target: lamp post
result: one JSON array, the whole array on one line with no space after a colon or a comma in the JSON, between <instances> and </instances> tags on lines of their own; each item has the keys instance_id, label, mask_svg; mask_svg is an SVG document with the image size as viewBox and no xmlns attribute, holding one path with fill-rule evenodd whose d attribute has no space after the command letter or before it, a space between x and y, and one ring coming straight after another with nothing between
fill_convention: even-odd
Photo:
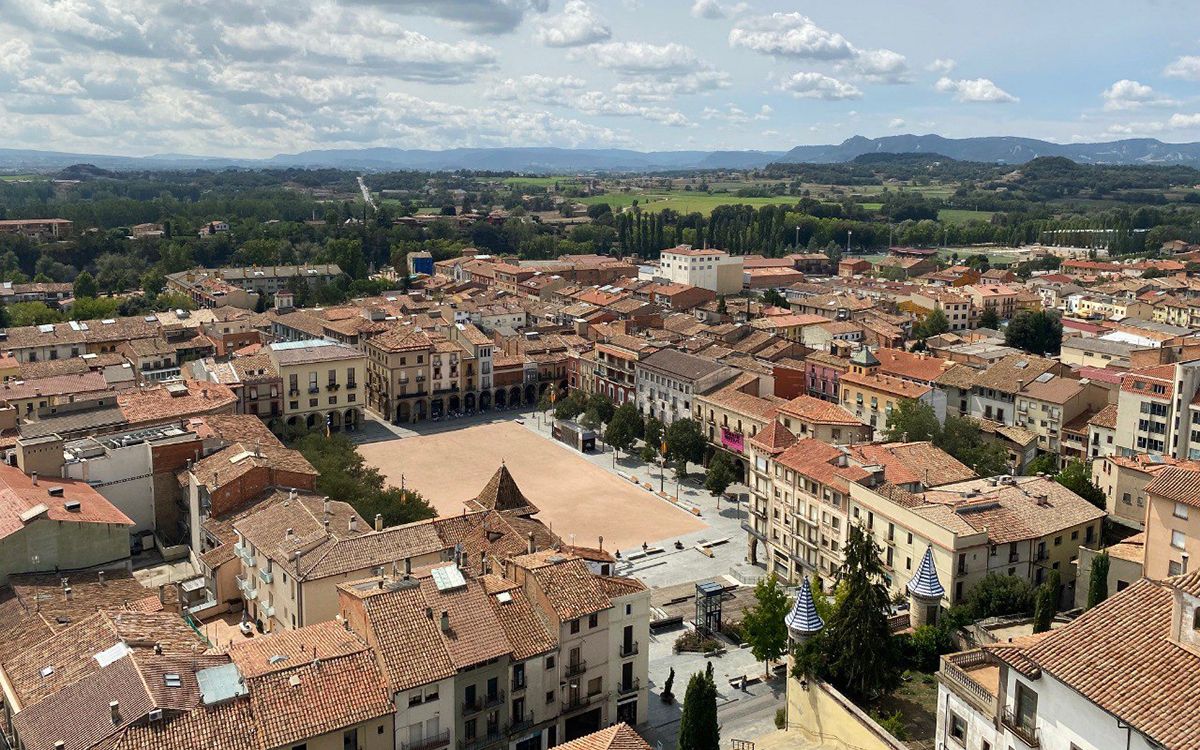
<instances>
[{"instance_id":1,"label":"lamp post","mask_svg":"<svg viewBox=\"0 0 1200 750\"><path fill-rule=\"evenodd\" d=\"M848 230L846 248L846 253L849 254L850 252L851 238L853 233L852 230Z\"/></svg>"}]
</instances>

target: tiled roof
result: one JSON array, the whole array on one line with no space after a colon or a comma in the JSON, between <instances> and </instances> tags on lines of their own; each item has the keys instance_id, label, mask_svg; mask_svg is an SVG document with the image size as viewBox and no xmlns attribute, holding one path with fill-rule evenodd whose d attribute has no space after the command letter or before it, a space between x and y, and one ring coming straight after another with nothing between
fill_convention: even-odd
<instances>
[{"instance_id":1,"label":"tiled roof","mask_svg":"<svg viewBox=\"0 0 1200 750\"><path fill-rule=\"evenodd\" d=\"M318 659L322 660L359 653L368 647L354 632L333 621L329 621L296 629L288 629L259 638L235 640L226 651L244 678L251 678L292 668Z\"/></svg>"},{"instance_id":2,"label":"tiled roof","mask_svg":"<svg viewBox=\"0 0 1200 750\"><path fill-rule=\"evenodd\" d=\"M168 392L167 386L156 386L121 393L117 398L119 409L124 418L132 425L143 423L158 424L187 417L216 412L231 412L237 398L227 386L216 383L184 380L188 392L175 396Z\"/></svg>"},{"instance_id":3,"label":"tiled roof","mask_svg":"<svg viewBox=\"0 0 1200 750\"><path fill-rule=\"evenodd\" d=\"M289 745L394 713L395 709L373 657L366 651L355 654L307 662L298 666L247 680L255 725L266 748L272 748Z\"/></svg>"},{"instance_id":4,"label":"tiled roof","mask_svg":"<svg viewBox=\"0 0 1200 750\"><path fill-rule=\"evenodd\" d=\"M579 559L565 559L552 555L545 558L546 564L531 570L530 574L536 581L560 621L568 621L606 609L611 605L610 597L587 567L586 563Z\"/></svg>"},{"instance_id":5,"label":"tiled roof","mask_svg":"<svg viewBox=\"0 0 1200 750\"><path fill-rule=\"evenodd\" d=\"M749 439L749 442L773 455L777 455L794 443L796 439L794 435L776 419L775 419Z\"/></svg>"},{"instance_id":6,"label":"tiled roof","mask_svg":"<svg viewBox=\"0 0 1200 750\"><path fill-rule=\"evenodd\" d=\"M873 375L848 372L840 375L840 382L857 385L867 389L904 398L917 399L929 392L931 387L892 376L877 374Z\"/></svg>"},{"instance_id":7,"label":"tiled roof","mask_svg":"<svg viewBox=\"0 0 1200 750\"><path fill-rule=\"evenodd\" d=\"M32 478L14 466L0 466L0 539L45 519L64 522L133 526L134 522L86 482L72 479L46 478L35 485ZM61 495L50 495L51 488L62 488ZM78 510L67 509L67 503L78 503Z\"/></svg>"},{"instance_id":8,"label":"tiled roof","mask_svg":"<svg viewBox=\"0 0 1200 750\"><path fill-rule=\"evenodd\" d=\"M1154 477L1145 487L1145 493L1160 496L1173 501L1200 507L1200 469L1177 467L1167 467L1156 473Z\"/></svg>"},{"instance_id":9,"label":"tiled roof","mask_svg":"<svg viewBox=\"0 0 1200 750\"><path fill-rule=\"evenodd\" d=\"M111 750L163 750L167 748L203 748L207 750L266 750L259 735L248 700L234 700L211 706L199 706L166 722L155 722L128 726L114 740Z\"/></svg>"},{"instance_id":10,"label":"tiled roof","mask_svg":"<svg viewBox=\"0 0 1200 750\"><path fill-rule=\"evenodd\" d=\"M781 465L817 482L844 492L848 492L850 482L867 478L871 474L857 466L850 465L838 466L845 454L838 448L814 439L804 439L798 441L778 456L776 459Z\"/></svg>"},{"instance_id":11,"label":"tiled roof","mask_svg":"<svg viewBox=\"0 0 1200 750\"><path fill-rule=\"evenodd\" d=\"M558 746L562 750L651 750L650 744L645 740L631 727L627 724L622 722L594 733L581 737Z\"/></svg>"},{"instance_id":12,"label":"tiled roof","mask_svg":"<svg viewBox=\"0 0 1200 750\"><path fill-rule=\"evenodd\" d=\"M1200 701L1200 658L1193 649L1180 645L1173 599L1182 592L1196 597L1200 574L1195 572L1158 582L1143 578L1085 613L1067 626L1046 632L1030 644L1016 644L1006 648L984 647L1024 674L1048 673L1097 706L1151 739L1153 743L1174 750L1200 746L1200 713L1193 709Z\"/></svg>"},{"instance_id":13,"label":"tiled roof","mask_svg":"<svg viewBox=\"0 0 1200 750\"><path fill-rule=\"evenodd\" d=\"M738 390L736 380L733 385L718 390L702 397L713 404L739 414L765 420L773 416L785 401L774 396L760 397Z\"/></svg>"},{"instance_id":14,"label":"tiled roof","mask_svg":"<svg viewBox=\"0 0 1200 750\"><path fill-rule=\"evenodd\" d=\"M256 416L244 414L207 414L190 419L187 423L188 428L204 439L216 437L227 442L239 441L251 444L264 445L281 445L278 439L270 430L263 421Z\"/></svg>"},{"instance_id":15,"label":"tiled roof","mask_svg":"<svg viewBox=\"0 0 1200 750\"><path fill-rule=\"evenodd\" d=\"M952 362L936 357L912 353L903 350L891 348L879 348L873 353L880 363L879 372L922 383L929 383L935 380L946 370L956 366Z\"/></svg>"},{"instance_id":16,"label":"tiled roof","mask_svg":"<svg viewBox=\"0 0 1200 750\"><path fill-rule=\"evenodd\" d=\"M1045 477L1016 477L1011 484L1002 483L992 486L990 479L980 479L943 486L923 493L921 497L926 505L939 505L952 511L952 515L976 531L987 531L989 541L998 544L1041 538L1070 528L1102 519L1106 515L1103 511L1053 480Z\"/></svg>"},{"instance_id":17,"label":"tiled roof","mask_svg":"<svg viewBox=\"0 0 1200 750\"><path fill-rule=\"evenodd\" d=\"M199 483L212 491L225 486L258 467L314 476L318 473L299 451L276 445L260 445L252 443L236 442L196 462L191 470Z\"/></svg>"},{"instance_id":18,"label":"tiled roof","mask_svg":"<svg viewBox=\"0 0 1200 750\"><path fill-rule=\"evenodd\" d=\"M473 510L492 510L520 515L531 515L538 512L538 508L524 496L506 466L502 464L475 498L465 503Z\"/></svg>"},{"instance_id":19,"label":"tiled roof","mask_svg":"<svg viewBox=\"0 0 1200 750\"><path fill-rule=\"evenodd\" d=\"M862 424L852 414L839 405L810 396L802 394L778 406L779 413L797 418L805 422L820 424L851 425L856 426Z\"/></svg>"},{"instance_id":20,"label":"tiled roof","mask_svg":"<svg viewBox=\"0 0 1200 750\"><path fill-rule=\"evenodd\" d=\"M1024 353L1009 355L998 361L991 364L987 369L980 371L975 378L974 386L995 389L1008 393L1016 393L1020 382L1029 383L1042 374L1056 367L1058 363L1048 359Z\"/></svg>"},{"instance_id":21,"label":"tiled roof","mask_svg":"<svg viewBox=\"0 0 1200 750\"><path fill-rule=\"evenodd\" d=\"M864 444L849 446L850 453L863 463L884 466L885 481L898 485L919 483L927 488L972 479L977 476L973 470L930 442L923 441L906 443Z\"/></svg>"},{"instance_id":22,"label":"tiled roof","mask_svg":"<svg viewBox=\"0 0 1200 750\"><path fill-rule=\"evenodd\" d=\"M500 596L498 582L507 579L499 579L490 584L498 589L488 592L488 599L497 620L500 624L511 647L511 657L516 660L524 660L553 650L558 646L557 629L551 627L544 617L528 598L524 590L509 580L511 587L503 591L504 596Z\"/></svg>"}]
</instances>

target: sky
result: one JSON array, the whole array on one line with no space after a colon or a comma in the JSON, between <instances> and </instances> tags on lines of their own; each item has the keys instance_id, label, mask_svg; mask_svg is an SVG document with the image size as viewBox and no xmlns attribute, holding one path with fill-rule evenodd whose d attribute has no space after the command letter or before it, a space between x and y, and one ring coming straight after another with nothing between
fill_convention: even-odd
<instances>
[{"instance_id":1,"label":"sky","mask_svg":"<svg viewBox=\"0 0 1200 750\"><path fill-rule=\"evenodd\" d=\"M137 155L176 153L252 157L329 148L431 148L514 146L617 147L645 150L728 149L785 150L800 144L837 143L853 135L936 133L946 136L1015 135L1065 142L1149 136L1176 142L1200 140L1200 11L1194 0L853 0L794 2L723 0L0 0L0 147Z\"/></svg>"}]
</instances>

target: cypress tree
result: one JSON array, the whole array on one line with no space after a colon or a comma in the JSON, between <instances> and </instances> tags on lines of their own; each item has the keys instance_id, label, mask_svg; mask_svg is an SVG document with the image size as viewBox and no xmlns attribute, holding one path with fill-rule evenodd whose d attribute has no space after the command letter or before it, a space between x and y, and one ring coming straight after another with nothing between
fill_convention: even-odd
<instances>
[{"instance_id":1,"label":"cypress tree","mask_svg":"<svg viewBox=\"0 0 1200 750\"><path fill-rule=\"evenodd\" d=\"M1110 559L1107 552L1102 552L1093 557L1090 573L1089 585L1086 608L1089 609L1103 602L1108 597L1108 587L1107 582L1110 565Z\"/></svg>"}]
</instances>

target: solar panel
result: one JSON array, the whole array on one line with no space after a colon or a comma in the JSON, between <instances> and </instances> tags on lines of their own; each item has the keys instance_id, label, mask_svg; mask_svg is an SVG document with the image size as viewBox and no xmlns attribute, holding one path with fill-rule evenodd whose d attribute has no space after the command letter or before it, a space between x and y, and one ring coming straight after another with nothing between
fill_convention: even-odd
<instances>
[{"instance_id":1,"label":"solar panel","mask_svg":"<svg viewBox=\"0 0 1200 750\"><path fill-rule=\"evenodd\" d=\"M438 568L432 569L432 576L436 586L439 591L447 591L466 586L466 582L461 572L456 566L451 565Z\"/></svg>"}]
</instances>

